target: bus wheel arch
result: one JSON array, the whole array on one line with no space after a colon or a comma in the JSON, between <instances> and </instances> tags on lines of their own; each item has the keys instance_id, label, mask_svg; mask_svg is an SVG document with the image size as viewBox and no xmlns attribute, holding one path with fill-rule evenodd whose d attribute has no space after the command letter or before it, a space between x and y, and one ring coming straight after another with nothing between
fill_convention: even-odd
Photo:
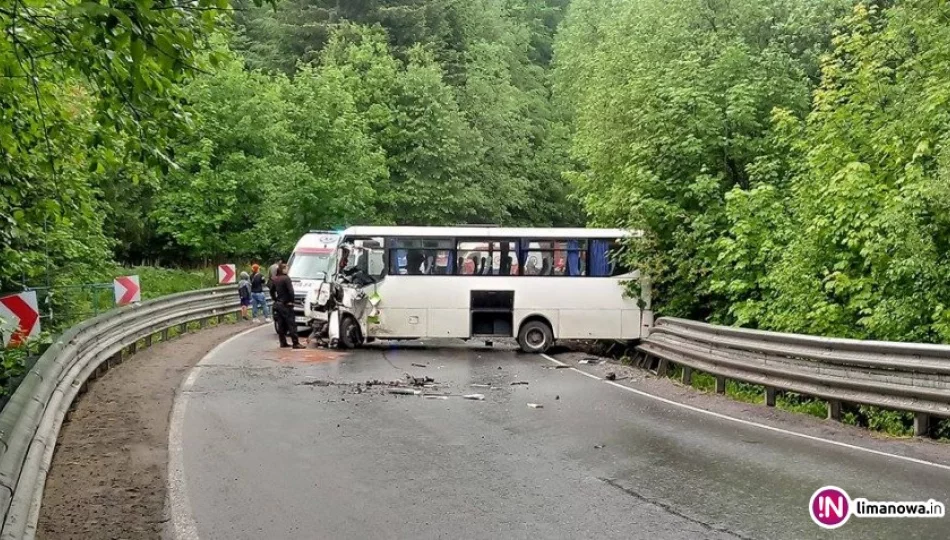
<instances>
[{"instance_id":1,"label":"bus wheel arch","mask_svg":"<svg viewBox=\"0 0 950 540\"><path fill-rule=\"evenodd\" d=\"M518 342L522 352L540 354L546 352L554 343L554 337L553 328L549 320L545 317L541 315L531 315L522 320L519 328L518 337Z\"/></svg>"}]
</instances>

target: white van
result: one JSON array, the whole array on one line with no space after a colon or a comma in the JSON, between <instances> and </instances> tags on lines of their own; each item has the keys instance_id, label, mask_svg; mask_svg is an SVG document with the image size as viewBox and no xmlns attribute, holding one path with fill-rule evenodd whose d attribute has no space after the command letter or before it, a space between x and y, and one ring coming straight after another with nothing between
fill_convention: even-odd
<instances>
[{"instance_id":1,"label":"white van","mask_svg":"<svg viewBox=\"0 0 950 540\"><path fill-rule=\"evenodd\" d=\"M311 231L300 238L288 260L288 274L292 281L295 294L294 311L298 328L303 327L308 327L308 320L304 312L304 301L310 291L318 287L327 276L333 276L335 272L336 251L341 237L339 233L331 231Z\"/></svg>"}]
</instances>

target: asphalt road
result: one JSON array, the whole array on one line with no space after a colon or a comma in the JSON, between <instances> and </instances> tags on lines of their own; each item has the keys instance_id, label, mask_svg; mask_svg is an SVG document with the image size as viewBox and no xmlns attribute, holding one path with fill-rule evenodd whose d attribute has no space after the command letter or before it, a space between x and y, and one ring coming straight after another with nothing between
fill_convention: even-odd
<instances>
[{"instance_id":1,"label":"asphalt road","mask_svg":"<svg viewBox=\"0 0 950 540\"><path fill-rule=\"evenodd\" d=\"M844 488L851 496L879 500L950 500L950 470L862 452L711 417L631 393L532 355L468 345L375 347L348 353L322 350L280 351L270 329L262 328L222 344L193 371L173 413L170 437L170 535L187 540L328 538L591 538L658 539L949 538L950 519L852 519L840 529L825 532L812 522L806 510L810 495L828 483ZM357 388L358 381L402 379L406 373L433 378L438 386L425 392L454 394L445 400L387 394L386 387ZM485 395L484 401L470 401L457 396L477 392Z\"/></svg>"}]
</instances>

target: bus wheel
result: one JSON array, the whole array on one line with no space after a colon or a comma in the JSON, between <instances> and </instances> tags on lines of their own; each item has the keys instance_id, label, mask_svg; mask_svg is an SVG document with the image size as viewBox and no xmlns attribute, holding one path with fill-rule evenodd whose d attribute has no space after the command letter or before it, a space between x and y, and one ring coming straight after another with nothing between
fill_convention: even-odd
<instances>
[{"instance_id":1,"label":"bus wheel","mask_svg":"<svg viewBox=\"0 0 950 540\"><path fill-rule=\"evenodd\" d=\"M553 334L549 325L543 321L533 320L522 325L518 337L518 342L522 351L529 353L543 353L547 351L553 343Z\"/></svg>"},{"instance_id":2,"label":"bus wheel","mask_svg":"<svg viewBox=\"0 0 950 540\"><path fill-rule=\"evenodd\" d=\"M361 342L359 327L353 317L345 316L340 323L340 333L339 346L343 349L352 349L358 347Z\"/></svg>"}]
</instances>

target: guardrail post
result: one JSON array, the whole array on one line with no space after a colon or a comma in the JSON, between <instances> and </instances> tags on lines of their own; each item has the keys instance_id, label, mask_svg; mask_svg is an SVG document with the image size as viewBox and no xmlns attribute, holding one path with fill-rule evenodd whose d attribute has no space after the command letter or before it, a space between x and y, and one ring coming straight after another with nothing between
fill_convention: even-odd
<instances>
[{"instance_id":1,"label":"guardrail post","mask_svg":"<svg viewBox=\"0 0 950 540\"><path fill-rule=\"evenodd\" d=\"M217 315L216 320L217 325L221 325L222 324L225 322L225 316L223 315Z\"/></svg>"},{"instance_id":2,"label":"guardrail post","mask_svg":"<svg viewBox=\"0 0 950 540\"><path fill-rule=\"evenodd\" d=\"M161 341L163 342L167 342L169 338L169 330L170 329L166 328L161 331Z\"/></svg>"},{"instance_id":3,"label":"guardrail post","mask_svg":"<svg viewBox=\"0 0 950 540\"><path fill-rule=\"evenodd\" d=\"M634 363L637 367L641 368L645 368L649 367L650 361L650 356L645 353L640 354L638 350L638 352L634 358Z\"/></svg>"},{"instance_id":4,"label":"guardrail post","mask_svg":"<svg viewBox=\"0 0 950 540\"><path fill-rule=\"evenodd\" d=\"M691 386L692 382L692 368L688 366L683 366L682 371L682 382L684 385Z\"/></svg>"},{"instance_id":5,"label":"guardrail post","mask_svg":"<svg viewBox=\"0 0 950 540\"><path fill-rule=\"evenodd\" d=\"M841 421L841 402L838 400L828 400L827 406L828 408L828 414L827 418L830 420Z\"/></svg>"},{"instance_id":6,"label":"guardrail post","mask_svg":"<svg viewBox=\"0 0 950 540\"><path fill-rule=\"evenodd\" d=\"M199 324L200 324L200 328L203 329L207 328L209 322L209 318L201 318Z\"/></svg>"},{"instance_id":7,"label":"guardrail post","mask_svg":"<svg viewBox=\"0 0 950 540\"><path fill-rule=\"evenodd\" d=\"M135 354L138 350L138 343L139 342L135 341L128 346L128 351L130 355L131 355Z\"/></svg>"},{"instance_id":8,"label":"guardrail post","mask_svg":"<svg viewBox=\"0 0 950 540\"><path fill-rule=\"evenodd\" d=\"M716 376L715 381L715 390L717 394L725 394L726 390L726 378L723 376Z\"/></svg>"},{"instance_id":9,"label":"guardrail post","mask_svg":"<svg viewBox=\"0 0 950 540\"><path fill-rule=\"evenodd\" d=\"M187 323L183 323L179 325L178 326L179 330L178 335L179 337L187 332Z\"/></svg>"},{"instance_id":10,"label":"guardrail post","mask_svg":"<svg viewBox=\"0 0 950 540\"><path fill-rule=\"evenodd\" d=\"M774 407L776 404L777 389L773 387L765 387L765 404L770 407Z\"/></svg>"},{"instance_id":11,"label":"guardrail post","mask_svg":"<svg viewBox=\"0 0 950 540\"><path fill-rule=\"evenodd\" d=\"M926 413L915 413L914 422L914 436L928 436L930 429L930 415Z\"/></svg>"},{"instance_id":12,"label":"guardrail post","mask_svg":"<svg viewBox=\"0 0 950 540\"><path fill-rule=\"evenodd\" d=\"M153 342L153 336L154 335L150 334L149 335L145 337L144 344L145 344L145 348L149 348L152 346Z\"/></svg>"},{"instance_id":13,"label":"guardrail post","mask_svg":"<svg viewBox=\"0 0 950 540\"><path fill-rule=\"evenodd\" d=\"M668 360L661 358L658 363L657 367L656 372L658 376L662 377L666 375L668 370L669 364Z\"/></svg>"}]
</instances>

